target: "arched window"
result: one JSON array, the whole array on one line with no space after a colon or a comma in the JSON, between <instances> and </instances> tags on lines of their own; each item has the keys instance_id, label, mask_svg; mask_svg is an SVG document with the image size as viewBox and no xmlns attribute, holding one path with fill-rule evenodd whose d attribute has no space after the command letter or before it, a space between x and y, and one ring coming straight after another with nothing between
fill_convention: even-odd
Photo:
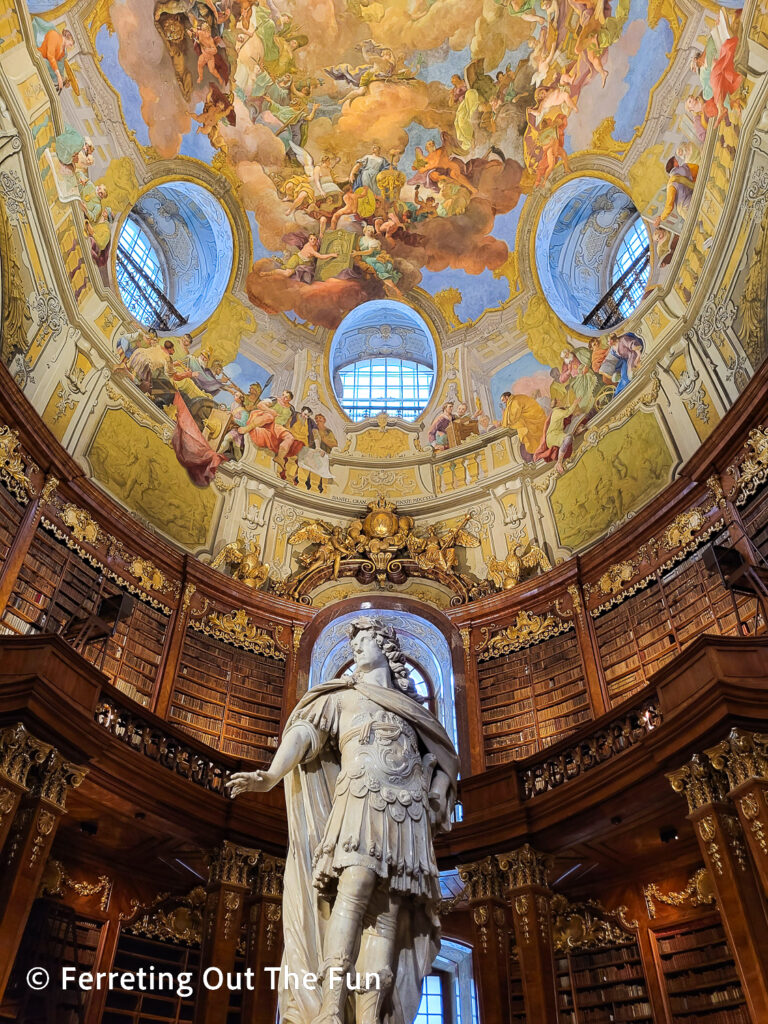
<instances>
[{"instance_id":1,"label":"arched window","mask_svg":"<svg viewBox=\"0 0 768 1024\"><path fill-rule=\"evenodd\" d=\"M472 955L471 948L462 943L444 939L441 944L441 949L430 974L424 978L422 986L422 999L413 1024L480 1024L476 990L472 970Z\"/></svg>"},{"instance_id":2,"label":"arched window","mask_svg":"<svg viewBox=\"0 0 768 1024\"><path fill-rule=\"evenodd\" d=\"M640 303L650 274L650 244L647 231L641 217L637 217L630 226L623 238L614 259L612 274L612 284L614 288L621 282L624 286L617 289L616 301L620 317L626 319Z\"/></svg>"},{"instance_id":3,"label":"arched window","mask_svg":"<svg viewBox=\"0 0 768 1024\"><path fill-rule=\"evenodd\" d=\"M344 413L355 423L383 413L390 417L413 421L425 410L432 396L436 376L437 356L434 340L425 321L415 310L403 303L387 300L373 300L357 307L346 316L334 333L329 350L329 368L334 393Z\"/></svg>"},{"instance_id":4,"label":"arched window","mask_svg":"<svg viewBox=\"0 0 768 1024\"><path fill-rule=\"evenodd\" d=\"M170 333L185 325L188 332L204 322L219 305L231 274L234 260L234 237L226 211L217 198L201 185L189 181L173 180L156 185L140 196L128 213L120 231L116 253L116 281L120 295L129 313L145 326Z\"/></svg>"},{"instance_id":5,"label":"arched window","mask_svg":"<svg viewBox=\"0 0 768 1024\"><path fill-rule=\"evenodd\" d=\"M164 304L169 303L165 293L166 283L159 255L146 233L142 229L135 218L129 216L122 228L119 238L116 257L116 275L121 298L129 313L139 322L148 327L164 330Z\"/></svg>"},{"instance_id":6,"label":"arched window","mask_svg":"<svg viewBox=\"0 0 768 1024\"><path fill-rule=\"evenodd\" d=\"M430 367L412 360L389 357L382 357L356 361L337 371L342 389L338 397L343 410L355 423L384 412L391 417L412 421L426 408L433 389L434 372Z\"/></svg>"}]
</instances>

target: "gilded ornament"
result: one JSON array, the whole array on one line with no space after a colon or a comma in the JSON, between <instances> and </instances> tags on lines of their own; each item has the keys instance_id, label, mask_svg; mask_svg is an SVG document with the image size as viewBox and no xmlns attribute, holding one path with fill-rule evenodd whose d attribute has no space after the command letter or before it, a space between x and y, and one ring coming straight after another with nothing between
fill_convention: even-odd
<instances>
[{"instance_id":1,"label":"gilded ornament","mask_svg":"<svg viewBox=\"0 0 768 1024\"><path fill-rule=\"evenodd\" d=\"M42 764L32 786L32 792L42 799L57 806L62 811L66 809L66 802L69 790L80 786L88 772L88 768L80 766L68 761L55 749L51 749L46 759Z\"/></svg>"},{"instance_id":2,"label":"gilded ornament","mask_svg":"<svg viewBox=\"0 0 768 1024\"><path fill-rule=\"evenodd\" d=\"M167 581L162 572L147 560L138 557L133 559L129 566L131 574L137 579L142 587L149 590L162 591L167 587Z\"/></svg>"},{"instance_id":3,"label":"gilded ornament","mask_svg":"<svg viewBox=\"0 0 768 1024\"><path fill-rule=\"evenodd\" d=\"M30 489L30 482L21 453L18 431L3 424L0 428L0 478L8 489L24 504L28 501Z\"/></svg>"},{"instance_id":4,"label":"gilded ornament","mask_svg":"<svg viewBox=\"0 0 768 1024\"><path fill-rule=\"evenodd\" d=\"M749 733L734 726L727 738L705 752L706 756L715 768L727 775L729 788L733 789L750 780L759 780L768 781L768 734Z\"/></svg>"},{"instance_id":5,"label":"gilded ornament","mask_svg":"<svg viewBox=\"0 0 768 1024\"><path fill-rule=\"evenodd\" d=\"M748 824L750 832L754 837L763 855L768 856L768 840L762 818L760 805L755 794L750 792L741 797L737 805L743 818ZM763 806L766 806L766 790L762 789L761 793Z\"/></svg>"},{"instance_id":6,"label":"gilded ornament","mask_svg":"<svg viewBox=\"0 0 768 1024\"><path fill-rule=\"evenodd\" d=\"M706 868L700 868L689 880L685 888L681 891L665 893L661 891L655 883L646 884L643 889L649 918L654 919L656 915L656 902L675 907L689 905L694 907L714 903L715 895L710 874Z\"/></svg>"},{"instance_id":7,"label":"gilded ornament","mask_svg":"<svg viewBox=\"0 0 768 1024\"><path fill-rule=\"evenodd\" d=\"M243 847L225 840L211 855L209 871L209 884L222 884L231 885L243 888L248 888L251 871L258 863L261 854L259 850Z\"/></svg>"},{"instance_id":8,"label":"gilded ornament","mask_svg":"<svg viewBox=\"0 0 768 1024\"><path fill-rule=\"evenodd\" d=\"M192 598L196 591L196 588L194 584L187 583L184 588L181 606L184 613L188 612L191 604Z\"/></svg>"},{"instance_id":9,"label":"gilded ornament","mask_svg":"<svg viewBox=\"0 0 768 1024\"><path fill-rule=\"evenodd\" d=\"M30 734L21 722L0 730L0 777L16 784L26 789L29 770L34 766L43 764L51 753L53 748Z\"/></svg>"},{"instance_id":10,"label":"gilded ornament","mask_svg":"<svg viewBox=\"0 0 768 1024\"><path fill-rule=\"evenodd\" d=\"M729 788L725 774L715 768L711 762L700 754L694 754L688 763L667 775L673 790L686 796L690 814L711 804L726 801Z\"/></svg>"},{"instance_id":11,"label":"gilded ornament","mask_svg":"<svg viewBox=\"0 0 768 1024\"><path fill-rule=\"evenodd\" d=\"M253 589L262 589L269 577L269 565L262 562L261 557L261 545L253 539L247 544L241 536L235 541L224 546L211 563L211 568L218 569L221 565L226 565L232 578L238 580Z\"/></svg>"},{"instance_id":12,"label":"gilded ornament","mask_svg":"<svg viewBox=\"0 0 768 1024\"><path fill-rule=\"evenodd\" d=\"M505 854L496 855L496 859L504 876L505 888L513 890L529 886L547 887L547 876L552 864L552 858L546 854L539 852L526 843L516 850Z\"/></svg>"},{"instance_id":13,"label":"gilded ornament","mask_svg":"<svg viewBox=\"0 0 768 1024\"><path fill-rule=\"evenodd\" d=\"M638 563L631 560L626 560L610 566L598 580L596 585L590 589L605 595L614 595L620 592L627 583L631 581L637 570Z\"/></svg>"},{"instance_id":14,"label":"gilded ornament","mask_svg":"<svg viewBox=\"0 0 768 1024\"><path fill-rule=\"evenodd\" d=\"M170 898L166 893L160 896L147 908L134 901L127 921L122 928L131 933L183 945L199 945L202 940L202 930L206 893L202 886L197 886L187 896Z\"/></svg>"},{"instance_id":15,"label":"gilded ornament","mask_svg":"<svg viewBox=\"0 0 768 1024\"><path fill-rule=\"evenodd\" d=\"M676 516L672 523L665 530L662 539L663 546L668 551L673 551L690 543L696 535L705 525L707 521L706 512L700 508L694 508Z\"/></svg>"},{"instance_id":16,"label":"gilded ornament","mask_svg":"<svg viewBox=\"0 0 768 1024\"><path fill-rule=\"evenodd\" d=\"M480 661L506 655L551 638L573 628L573 622L561 620L551 613L535 613L524 610L519 612L513 624L491 636L488 626L481 629L484 639L478 648Z\"/></svg>"},{"instance_id":17,"label":"gilded ornament","mask_svg":"<svg viewBox=\"0 0 768 1024\"><path fill-rule=\"evenodd\" d=\"M559 953L588 949L624 945L633 937L632 933L638 928L637 922L627 920L627 907L621 906L614 910L607 910L598 902L594 901L572 904L562 894L556 894L551 898L552 938L555 951Z\"/></svg>"},{"instance_id":18,"label":"gilded ornament","mask_svg":"<svg viewBox=\"0 0 768 1024\"><path fill-rule=\"evenodd\" d=\"M482 860L459 866L458 870L459 876L464 884L464 891L471 904L481 900L504 900L504 876L497 859L490 855Z\"/></svg>"},{"instance_id":19,"label":"gilded ornament","mask_svg":"<svg viewBox=\"0 0 768 1024\"><path fill-rule=\"evenodd\" d=\"M94 546L105 537L99 526L87 512L75 505L70 503L63 506L59 511L59 516L62 522L72 530L72 535L77 541L84 542Z\"/></svg>"},{"instance_id":20,"label":"gilded ornament","mask_svg":"<svg viewBox=\"0 0 768 1024\"><path fill-rule=\"evenodd\" d=\"M99 875L96 882L75 881L71 876L61 861L52 859L47 862L40 890L42 895L55 896L64 896L64 889L70 889L78 895L85 898L100 894L99 904L101 911L106 912L108 907L113 885L112 880L105 874Z\"/></svg>"},{"instance_id":21,"label":"gilded ornament","mask_svg":"<svg viewBox=\"0 0 768 1024\"><path fill-rule=\"evenodd\" d=\"M414 533L414 518L399 513L395 504L382 496L368 504L368 515L354 521L347 528L320 520L306 521L287 538L290 545L309 543L315 546L297 557L301 567L286 583L286 589L293 598L312 590L313 574L328 567L332 569L331 578L338 579L340 575L356 575L360 582L369 583L376 579L380 585L388 581L397 584L405 582L409 575L433 576L452 587L460 596L458 601L467 600L477 583L457 572L457 547L478 547L481 540L464 528L472 517L471 513L465 516L458 526L444 530L435 525L428 526L424 536ZM327 579L327 571L317 581L318 585ZM341 566L349 566L351 571L344 571Z\"/></svg>"},{"instance_id":22,"label":"gilded ornament","mask_svg":"<svg viewBox=\"0 0 768 1024\"><path fill-rule=\"evenodd\" d=\"M729 473L737 477L736 482L730 496L735 496L737 505L744 504L768 478L768 430L763 428L753 428L749 433L744 449L744 453L734 466L729 468Z\"/></svg>"},{"instance_id":23,"label":"gilded ornament","mask_svg":"<svg viewBox=\"0 0 768 1024\"><path fill-rule=\"evenodd\" d=\"M525 546L520 544L514 545L502 561L492 557L488 563L488 576L498 590L511 590L522 580L523 570L534 570L538 569L544 572L550 571L552 566L544 550L533 541L530 545L528 551L524 554Z\"/></svg>"},{"instance_id":24,"label":"gilded ornament","mask_svg":"<svg viewBox=\"0 0 768 1024\"><path fill-rule=\"evenodd\" d=\"M300 646L304 631L304 627L300 625L294 625L293 630L293 650L294 654L297 654Z\"/></svg>"},{"instance_id":25,"label":"gilded ornament","mask_svg":"<svg viewBox=\"0 0 768 1024\"><path fill-rule=\"evenodd\" d=\"M269 633L254 624L244 609L240 609L227 613L211 612L201 623L192 619L191 624L194 628L214 637L277 660L285 660L286 656Z\"/></svg>"},{"instance_id":26,"label":"gilded ornament","mask_svg":"<svg viewBox=\"0 0 768 1024\"><path fill-rule=\"evenodd\" d=\"M53 501L60 482L58 478L54 476L49 476L45 482L40 495L41 504L49 504Z\"/></svg>"}]
</instances>

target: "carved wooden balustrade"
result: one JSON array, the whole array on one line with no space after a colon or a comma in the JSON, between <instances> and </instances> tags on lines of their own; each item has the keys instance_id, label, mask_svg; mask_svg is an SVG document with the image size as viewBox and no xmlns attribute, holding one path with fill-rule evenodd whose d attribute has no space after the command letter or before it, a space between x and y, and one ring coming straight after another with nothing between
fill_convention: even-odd
<instances>
[{"instance_id":1,"label":"carved wooden balustrade","mask_svg":"<svg viewBox=\"0 0 768 1024\"><path fill-rule=\"evenodd\" d=\"M173 735L169 730L150 723L138 713L126 709L113 697L102 694L94 716L96 722L113 736L125 743L133 750L154 761L183 778L211 792L225 794L224 786L233 770Z\"/></svg>"},{"instance_id":2,"label":"carved wooden balustrade","mask_svg":"<svg viewBox=\"0 0 768 1024\"><path fill-rule=\"evenodd\" d=\"M654 693L613 719L606 726L575 739L572 737L558 745L558 749L549 753L545 758L530 759L517 770L521 799L529 800L541 794L555 789L601 764L619 755L640 742L662 722L662 716L658 696Z\"/></svg>"}]
</instances>

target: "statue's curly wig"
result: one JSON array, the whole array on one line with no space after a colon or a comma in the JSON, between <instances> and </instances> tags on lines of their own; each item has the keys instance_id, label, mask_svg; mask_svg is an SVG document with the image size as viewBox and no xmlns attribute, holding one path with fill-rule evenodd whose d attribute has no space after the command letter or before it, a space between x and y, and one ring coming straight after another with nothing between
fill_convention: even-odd
<instances>
[{"instance_id":1,"label":"statue's curly wig","mask_svg":"<svg viewBox=\"0 0 768 1024\"><path fill-rule=\"evenodd\" d=\"M378 619L373 617L361 617L353 621L348 630L350 640L359 634L365 632L371 632L388 661L394 685L405 694L420 703L424 703L425 699L422 695L418 693L411 677L395 631L392 627L388 626Z\"/></svg>"}]
</instances>

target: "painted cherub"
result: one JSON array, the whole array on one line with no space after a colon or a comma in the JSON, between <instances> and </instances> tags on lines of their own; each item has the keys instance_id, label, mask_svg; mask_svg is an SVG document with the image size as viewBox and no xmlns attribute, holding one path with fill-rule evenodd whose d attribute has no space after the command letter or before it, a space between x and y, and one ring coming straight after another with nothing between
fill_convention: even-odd
<instances>
[{"instance_id":1,"label":"painted cherub","mask_svg":"<svg viewBox=\"0 0 768 1024\"><path fill-rule=\"evenodd\" d=\"M212 36L210 27L206 21L200 20L195 24L190 32L191 36L201 49L198 59L198 84L202 83L205 68L218 80L222 87L226 89L226 84L216 66L216 58L219 47L224 48L224 43L221 38Z\"/></svg>"}]
</instances>

